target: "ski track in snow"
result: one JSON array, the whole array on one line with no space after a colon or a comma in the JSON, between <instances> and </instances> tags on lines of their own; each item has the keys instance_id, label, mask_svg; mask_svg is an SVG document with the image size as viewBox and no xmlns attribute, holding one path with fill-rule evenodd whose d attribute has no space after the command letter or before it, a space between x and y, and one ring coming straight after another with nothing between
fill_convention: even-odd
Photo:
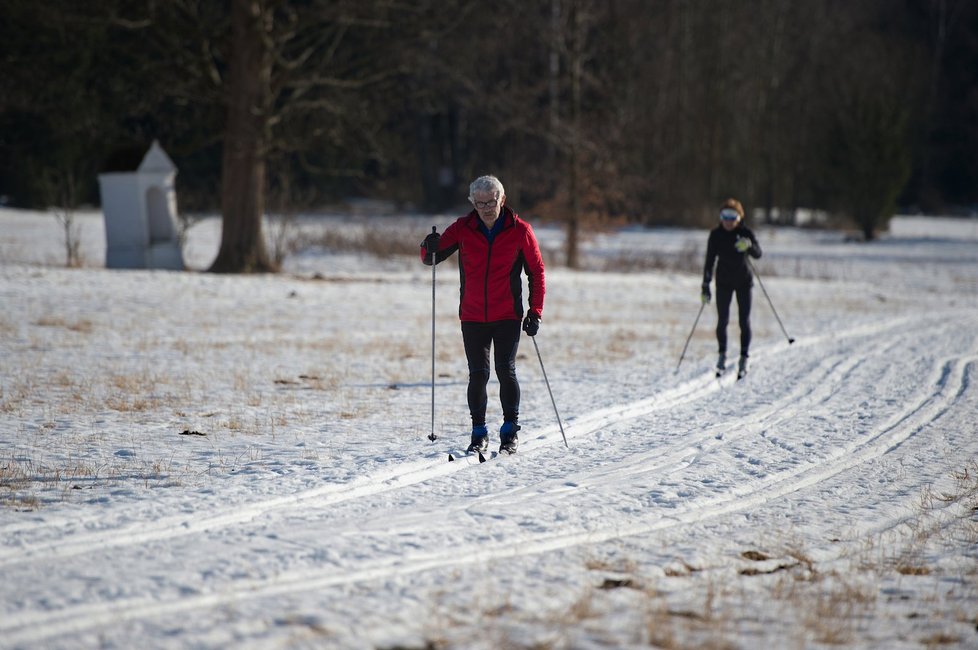
<instances>
[{"instance_id":1,"label":"ski track in snow","mask_svg":"<svg viewBox=\"0 0 978 650\"><path fill-rule=\"evenodd\" d=\"M245 508L209 513L194 512L160 519L150 524L139 522L124 527L76 534L70 539L60 538L53 542L38 542L26 539L0 550L0 568L28 559L37 560L53 558L63 559L106 548L170 539L249 522L270 514L282 513L289 509L327 506L349 500L395 490L465 469L466 465L480 464L472 458L461 458L454 464L442 462L448 455L439 452L438 459L400 464L346 484L334 484L252 503ZM565 427L569 440L589 436L596 432L706 397L721 389L711 377L691 381L657 395L631 403L598 410L569 421ZM836 384L844 383L844 376L848 369L864 361L870 354L855 357L847 350L832 357L822 359L803 381L799 381L792 392L762 412L754 412L747 417L715 426L720 429L741 431L740 436L759 428L751 423L776 416L786 421L800 410L799 400L813 401L813 396L827 391L827 379L831 377ZM645 473L652 469L674 468L700 445L723 444L712 432L694 438L684 437L677 449L664 454L660 446L645 454L637 454L627 461L608 469L607 473L620 478L634 471ZM877 336L885 330L907 327L905 320L883 326L877 324L855 328L843 335L838 333L831 335L834 339ZM522 456L541 447L552 448L557 427L542 430L533 440L521 443ZM893 347L899 344L884 338L884 343L876 344L871 354L879 354L883 345ZM814 338L792 349L820 344L827 336Z\"/></svg>"},{"instance_id":2,"label":"ski track in snow","mask_svg":"<svg viewBox=\"0 0 978 650\"><path fill-rule=\"evenodd\" d=\"M769 390L781 390L771 401L714 427L659 439L636 426L657 413L692 407L722 390L752 390L753 375L729 388L711 376L693 379L642 400L594 411L564 423L570 446L599 434L621 435L629 453L615 463L460 502L448 508L432 505L430 513L417 508L404 515L370 513L374 521L350 521L330 533L343 544L356 545L355 538L366 531L390 536L423 534L433 515L458 525L462 540L430 551L407 549L383 558L369 554L364 561L338 550L345 563L287 569L271 578L236 578L212 587L210 592L167 598L124 598L69 606L49 611L37 608L9 615L0 623L0 639L16 647L132 620L155 618L259 598L266 598L558 550L674 528L749 509L811 487L895 450L945 413L964 392L978 364L975 322L968 327L933 314L876 322L756 352L773 369L778 361L807 348L830 354L813 354ZM332 485L253 503L246 507L175 516L104 530L66 535L57 541L34 543L26 536L0 550L0 567L64 560L91 553L171 540L235 527L286 521L299 513L393 492L459 472L505 471L505 463L545 463L547 453L567 453L555 424L524 442L518 457L493 460L478 469L467 462L447 463L447 454L397 465L344 485ZM518 527L501 535L473 539L463 531L472 518L491 517L493 509L519 510L521 504L543 502L556 508L571 495L590 490L614 490L633 479L659 480L686 472L707 456L741 444L782 446L792 462L755 475L732 488L685 499L604 528L586 521L551 522L539 532ZM791 454L796 444L783 441L777 431L791 428L791 420L812 413L843 413L848 399L847 378L862 371L881 376L900 371L897 361L904 350L947 329L972 333L958 355L927 355L927 369L911 391L890 401L892 408L867 430L846 440L840 433L816 451L822 454L813 461L800 461Z\"/></svg>"}]
</instances>

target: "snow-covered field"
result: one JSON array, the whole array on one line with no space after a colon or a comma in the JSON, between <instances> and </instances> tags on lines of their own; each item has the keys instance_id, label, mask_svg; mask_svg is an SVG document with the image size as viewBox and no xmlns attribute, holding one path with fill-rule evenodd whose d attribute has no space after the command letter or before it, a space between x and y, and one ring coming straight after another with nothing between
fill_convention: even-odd
<instances>
[{"instance_id":1,"label":"snow-covered field","mask_svg":"<svg viewBox=\"0 0 978 650\"><path fill-rule=\"evenodd\" d=\"M436 441L431 443L431 271L410 254L380 260L361 251L316 249L287 257L283 274L258 277L103 269L104 233L100 214L79 214L83 268L65 269L60 228L52 215L0 209L0 648L978 648L978 221L899 217L881 241L856 245L835 232L756 228L765 253L757 269L794 345L790 345L759 286L755 288L752 373L742 382L712 378L714 308L705 309L681 367L676 363L699 308L699 272L706 231L636 230L595 234L583 244L586 269L639 268L631 272L550 268L544 321L537 341L570 446L565 448L534 346L524 338L518 368L523 388L521 453L485 463L446 460L467 444L466 373L456 313L458 274L449 263L437 268ZM434 224L443 229L453 217L304 220L302 229L358 229L404 237L413 247ZM220 225L213 218L191 228L185 256L191 269L204 269L216 253ZM561 230L540 225L537 233L550 261L560 251ZM490 416L499 419L494 379L490 386Z\"/></svg>"}]
</instances>

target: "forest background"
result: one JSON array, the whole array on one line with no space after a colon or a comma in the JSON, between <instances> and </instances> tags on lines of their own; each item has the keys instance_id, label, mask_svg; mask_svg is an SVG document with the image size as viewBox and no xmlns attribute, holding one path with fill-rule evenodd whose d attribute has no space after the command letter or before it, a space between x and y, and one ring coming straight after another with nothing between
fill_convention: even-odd
<instances>
[{"instance_id":1,"label":"forest background","mask_svg":"<svg viewBox=\"0 0 978 650\"><path fill-rule=\"evenodd\" d=\"M967 0L543 0L302 0L12 0L5 2L0 34L0 201L13 206L74 208L98 203L98 173L133 169L156 138L177 164L180 209L187 214L221 211L225 237L212 271L261 271L275 268L262 246L261 218L359 198L386 200L402 210L445 211L461 207L471 178L489 171L503 178L510 203L525 215L567 221L571 243L581 227L603 221L698 226L709 223L720 200L735 195L767 223L795 223L801 208L852 223L869 240L897 209L930 213L974 212L978 203L978 2ZM575 267L576 249L569 245L566 263Z\"/></svg>"}]
</instances>

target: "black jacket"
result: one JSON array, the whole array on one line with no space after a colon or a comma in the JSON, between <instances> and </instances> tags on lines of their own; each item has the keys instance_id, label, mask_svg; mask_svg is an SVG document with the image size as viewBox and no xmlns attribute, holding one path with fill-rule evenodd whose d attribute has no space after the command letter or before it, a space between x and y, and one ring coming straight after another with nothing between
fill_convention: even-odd
<instances>
[{"instance_id":1,"label":"black jacket","mask_svg":"<svg viewBox=\"0 0 978 650\"><path fill-rule=\"evenodd\" d=\"M728 232L722 225L718 225L709 234L704 270L703 284L709 284L713 276L714 266L716 262L716 284L735 288L753 286L753 278L746 254L756 259L761 257L762 251L752 231L742 224ZM738 238L748 238L752 244L745 254L738 252L734 245Z\"/></svg>"}]
</instances>

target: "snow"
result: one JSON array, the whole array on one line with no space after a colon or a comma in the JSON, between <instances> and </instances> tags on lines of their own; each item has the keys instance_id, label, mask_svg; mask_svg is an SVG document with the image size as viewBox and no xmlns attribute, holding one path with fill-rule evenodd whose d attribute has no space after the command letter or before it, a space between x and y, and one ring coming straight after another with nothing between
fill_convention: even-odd
<instances>
[{"instance_id":1,"label":"snow","mask_svg":"<svg viewBox=\"0 0 978 650\"><path fill-rule=\"evenodd\" d=\"M282 275L243 277L190 272L105 270L103 221L96 211L77 215L84 267L65 269L61 228L51 214L3 209L0 223L0 648L251 648L284 647L398 648L978 647L978 229L976 220L898 217L880 241L860 245L830 231L758 227L762 282L794 343L790 345L759 286L754 289L752 372L742 381L712 378L714 308L705 309L679 369L678 356L696 317L705 231L630 229L592 233L582 245L585 271L560 268L561 229L545 224L535 226L551 267L538 351L524 339L518 363L523 392L520 453L481 464L468 457L446 462L467 445L466 373L457 318L458 273L450 263L437 267L435 432L431 433L431 270L409 254L384 257L321 247L287 257ZM415 242L453 216L299 219L296 230L375 232ZM216 253L220 222L209 218L191 228L184 255L191 269L204 269ZM539 363L542 358L569 444L566 449ZM489 414L499 418L493 378ZM736 323L730 327L731 357L737 354Z\"/></svg>"}]
</instances>

